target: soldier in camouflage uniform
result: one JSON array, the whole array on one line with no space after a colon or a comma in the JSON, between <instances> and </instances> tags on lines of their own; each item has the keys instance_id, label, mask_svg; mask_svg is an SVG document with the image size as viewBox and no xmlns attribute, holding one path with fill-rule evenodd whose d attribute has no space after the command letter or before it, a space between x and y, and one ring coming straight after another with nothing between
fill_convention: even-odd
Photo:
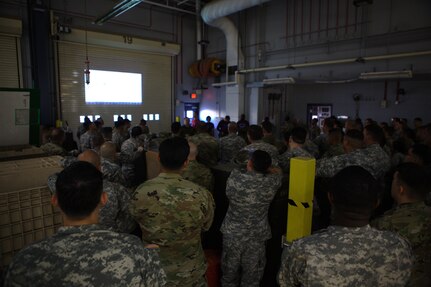
<instances>
[{"instance_id":1,"label":"soldier in camouflage uniform","mask_svg":"<svg viewBox=\"0 0 431 287\"><path fill-rule=\"evenodd\" d=\"M291 133L285 133L285 139L286 143L289 147L289 149L279 157L279 165L285 174L289 174L290 168L290 159L294 157L308 157L312 158L313 156L304 149L303 148L306 138L307 132L304 128L300 127L296 127L292 129Z\"/></svg>"},{"instance_id":2,"label":"soldier in camouflage uniform","mask_svg":"<svg viewBox=\"0 0 431 287\"><path fill-rule=\"evenodd\" d=\"M365 148L362 148L363 144L363 136L361 132L357 130L349 130L346 134L344 138L343 144L346 154L341 155L330 158L324 158L317 161L316 168L316 176L327 177L332 177L339 171L348 166L357 165L363 167L373 175L377 179L381 179L390 168L390 158L378 144L372 144Z\"/></svg>"},{"instance_id":3,"label":"soldier in camouflage uniform","mask_svg":"<svg viewBox=\"0 0 431 287\"><path fill-rule=\"evenodd\" d=\"M266 143L262 141L263 136L263 132L261 127L257 125L250 125L248 132L248 138L251 143L243 148L234 158L234 162L242 166L246 166L249 159L251 153L252 153L256 150L262 150L268 153L271 157L272 161L272 165L278 166L278 159L279 155L278 151L276 147L270 144Z\"/></svg>"},{"instance_id":4,"label":"soldier in camouflage uniform","mask_svg":"<svg viewBox=\"0 0 431 287\"><path fill-rule=\"evenodd\" d=\"M213 175L210 169L196 160L198 153L197 146L193 143L189 141L188 143L190 148L190 152L188 158L189 161L186 167L182 170L181 175L185 179L191 181L205 188L211 192L213 191L214 179Z\"/></svg>"},{"instance_id":5,"label":"soldier in camouflage uniform","mask_svg":"<svg viewBox=\"0 0 431 287\"><path fill-rule=\"evenodd\" d=\"M125 180L122 171L121 166L117 163L118 161L116 150L116 145L111 142L106 142L100 147L101 163L101 171L103 175L103 178L109 181L114 182L121 184L125 184Z\"/></svg>"},{"instance_id":6,"label":"soldier in camouflage uniform","mask_svg":"<svg viewBox=\"0 0 431 287\"><path fill-rule=\"evenodd\" d=\"M358 166L351 166L342 170L334 177L333 186L329 196L333 209L333 224L326 229L307 237L294 241L292 245L284 248L278 279L281 287L290 286L405 286L410 276L413 258L409 244L406 240L394 233L387 231L380 231L370 227L368 221L378 201L377 182L370 173Z\"/></svg>"},{"instance_id":7,"label":"soldier in camouflage uniform","mask_svg":"<svg viewBox=\"0 0 431 287\"><path fill-rule=\"evenodd\" d=\"M80 138L80 142L79 151L82 152L88 149L92 149L94 148L93 143L93 139L96 135L97 131L96 125L94 123L90 122L91 123L84 123L84 126L88 126L88 127L87 131L83 134L82 134Z\"/></svg>"},{"instance_id":8,"label":"soldier in camouflage uniform","mask_svg":"<svg viewBox=\"0 0 431 287\"><path fill-rule=\"evenodd\" d=\"M207 127L204 122L198 122L196 130L198 133L188 138L189 141L197 145L198 151L198 156L197 158L199 162L209 167L217 164L218 160L219 150L219 144L217 140L212 136L208 134Z\"/></svg>"},{"instance_id":9,"label":"soldier in camouflage uniform","mask_svg":"<svg viewBox=\"0 0 431 287\"><path fill-rule=\"evenodd\" d=\"M120 159L122 164L122 170L127 186L131 186L135 179L135 165L134 163L138 158L143 156L144 147L143 149L142 144L138 138L142 134L142 130L140 126L135 126L132 130L131 137L124 142L121 147Z\"/></svg>"},{"instance_id":10,"label":"soldier in camouflage uniform","mask_svg":"<svg viewBox=\"0 0 431 287\"><path fill-rule=\"evenodd\" d=\"M186 162L189 152L188 142L184 138L177 137L167 139L160 144L159 154L162 171L156 178L146 181L138 187L129 210L141 227L143 242L156 244L160 246L160 256L162 265L167 275L168 286L207 286L204 276L207 269L201 243L201 232L209 229L213 219L214 209L214 200L209 191L202 187L182 178L179 173Z\"/></svg>"},{"instance_id":11,"label":"soldier in camouflage uniform","mask_svg":"<svg viewBox=\"0 0 431 287\"><path fill-rule=\"evenodd\" d=\"M49 138L50 142L46 143L41 146L41 148L46 154L51 155L56 155L65 156L67 153L65 149L62 146L65 137L63 129L58 128L56 128L52 130Z\"/></svg>"},{"instance_id":12,"label":"soldier in camouflage uniform","mask_svg":"<svg viewBox=\"0 0 431 287\"><path fill-rule=\"evenodd\" d=\"M344 154L343 143L342 145L343 139L343 133L341 129L339 128L334 128L329 131L328 136L328 148L326 152L321 157L326 158L340 155Z\"/></svg>"},{"instance_id":13,"label":"soldier in camouflage uniform","mask_svg":"<svg viewBox=\"0 0 431 287\"><path fill-rule=\"evenodd\" d=\"M108 202L100 209L99 220L100 224L104 225L113 229L114 231L128 233L132 232L136 228L136 223L130 214L129 210L128 210L132 195L126 188L119 184L104 180L103 183L103 191L108 195ZM78 156L78 160L88 162L92 164L99 170L101 169L101 163L99 155L95 152L91 150L88 150Z\"/></svg>"},{"instance_id":14,"label":"soldier in camouflage uniform","mask_svg":"<svg viewBox=\"0 0 431 287\"><path fill-rule=\"evenodd\" d=\"M31 245L20 251L13 259L8 269L5 280L5 286L150 286L164 286L166 279L164 271L161 267L159 258L155 249L146 249L137 237L126 234L121 234L105 229L98 224L98 208L105 203L107 198L103 190L102 174L93 166L86 162L76 162L59 174L57 184L57 192L53 197L52 202L60 207L64 220L64 227L60 227L56 234L49 238Z\"/></svg>"},{"instance_id":15,"label":"soldier in camouflage uniform","mask_svg":"<svg viewBox=\"0 0 431 287\"><path fill-rule=\"evenodd\" d=\"M280 168L270 168L271 164L271 158L268 153L258 150L253 153L251 158L248 162L246 170L242 170L234 169L227 180L226 190L226 194L229 200L229 207L221 227L221 231L223 235L222 268L222 286L258 286L262 277L266 262L265 249L265 241L271 238L271 231L268 220L268 212L269 206L277 191L281 185L282 176Z\"/></svg>"},{"instance_id":16,"label":"soldier in camouflage uniform","mask_svg":"<svg viewBox=\"0 0 431 287\"><path fill-rule=\"evenodd\" d=\"M229 133L227 136L220 138L219 142L220 150L220 163L228 163L232 161L237 153L243 148L247 145L244 139L237 134L237 124L231 121L228 126Z\"/></svg>"},{"instance_id":17,"label":"soldier in camouflage uniform","mask_svg":"<svg viewBox=\"0 0 431 287\"><path fill-rule=\"evenodd\" d=\"M387 230L395 232L408 239L412 246L413 252L415 256L411 279L408 286L431 286L431 207L425 205L425 197L429 189L429 182L425 168L413 163L404 163L397 167L392 182L392 196L397 203L396 207L388 211L381 217L372 222L371 225L381 230Z\"/></svg>"},{"instance_id":18,"label":"soldier in camouflage uniform","mask_svg":"<svg viewBox=\"0 0 431 287\"><path fill-rule=\"evenodd\" d=\"M129 136L127 128L127 124L124 120L120 120L115 123L115 128L112 133L112 142L117 145L116 146L117 151L120 151L121 149L122 144L127 140Z\"/></svg>"}]
</instances>

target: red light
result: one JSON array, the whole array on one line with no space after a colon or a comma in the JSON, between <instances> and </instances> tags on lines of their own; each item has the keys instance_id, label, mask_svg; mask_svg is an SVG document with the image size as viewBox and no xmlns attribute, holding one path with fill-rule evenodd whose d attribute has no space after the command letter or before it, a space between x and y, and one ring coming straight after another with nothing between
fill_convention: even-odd
<instances>
[{"instance_id":1,"label":"red light","mask_svg":"<svg viewBox=\"0 0 431 287\"><path fill-rule=\"evenodd\" d=\"M192 93L191 95L191 99L197 99L197 94L196 93Z\"/></svg>"}]
</instances>

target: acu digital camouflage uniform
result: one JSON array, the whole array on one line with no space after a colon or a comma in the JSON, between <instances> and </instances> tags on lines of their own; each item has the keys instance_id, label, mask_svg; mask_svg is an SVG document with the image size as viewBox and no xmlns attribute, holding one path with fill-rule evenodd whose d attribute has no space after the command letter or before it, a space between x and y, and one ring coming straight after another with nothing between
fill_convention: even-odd
<instances>
[{"instance_id":1,"label":"acu digital camouflage uniform","mask_svg":"<svg viewBox=\"0 0 431 287\"><path fill-rule=\"evenodd\" d=\"M431 286L431 207L425 205L423 201L418 202L402 204L393 209L388 211L381 217L372 222L371 225L379 229L392 231L397 233L410 241L415 258L411 278L408 286Z\"/></svg>"},{"instance_id":2,"label":"acu digital camouflage uniform","mask_svg":"<svg viewBox=\"0 0 431 287\"><path fill-rule=\"evenodd\" d=\"M300 147L290 149L286 151L286 152L279 156L279 165L282 169L284 173L288 174L290 170L290 159L296 157L302 157L313 158L313 157L309 152L304 149Z\"/></svg>"},{"instance_id":3,"label":"acu digital camouflage uniform","mask_svg":"<svg viewBox=\"0 0 431 287\"><path fill-rule=\"evenodd\" d=\"M103 175L103 178L109 181L114 182L121 184L125 184L125 180L123 175L122 170L120 165L110 160L105 158L101 158L101 171Z\"/></svg>"},{"instance_id":4,"label":"acu digital camouflage uniform","mask_svg":"<svg viewBox=\"0 0 431 287\"><path fill-rule=\"evenodd\" d=\"M129 211L129 206L131 201L132 195L127 188L117 183L114 183L103 179L103 191L107 193L108 200L106 204L100 209L99 218L99 223L106 226L111 228L115 231L122 233L129 233L133 231L136 227L136 223L131 215Z\"/></svg>"},{"instance_id":5,"label":"acu digital camouflage uniform","mask_svg":"<svg viewBox=\"0 0 431 287\"><path fill-rule=\"evenodd\" d=\"M220 162L224 163L228 163L232 161L237 153L243 148L247 145L244 139L241 137L235 134L232 133L224 137L220 138Z\"/></svg>"},{"instance_id":6,"label":"acu digital camouflage uniform","mask_svg":"<svg viewBox=\"0 0 431 287\"><path fill-rule=\"evenodd\" d=\"M166 279L164 271L161 267L159 258L155 249L145 249L141 241L135 236L124 234L120 234L104 229L97 225L76 226L60 227L57 233L51 237L37 243L33 244L22 250L13 258L6 275L5 286L164 286Z\"/></svg>"},{"instance_id":7,"label":"acu digital camouflage uniform","mask_svg":"<svg viewBox=\"0 0 431 287\"><path fill-rule=\"evenodd\" d=\"M190 160L188 164L185 169L182 170L181 175L184 179L191 181L205 188L212 193L213 189L214 182L214 178L212 173L210 169L204 165L200 163L195 160Z\"/></svg>"},{"instance_id":8,"label":"acu digital camouflage uniform","mask_svg":"<svg viewBox=\"0 0 431 287\"><path fill-rule=\"evenodd\" d=\"M112 134L112 141L117 147L117 151L119 151L120 150L123 143L124 142L127 140L129 135L128 135L127 131L123 133L121 133L118 129L114 129L113 133Z\"/></svg>"},{"instance_id":9,"label":"acu digital camouflage uniform","mask_svg":"<svg viewBox=\"0 0 431 287\"><path fill-rule=\"evenodd\" d=\"M135 173L134 167L135 168L134 162L138 157L143 156L142 152L139 152L138 149L141 144L141 143L138 139L134 138L129 138L122 144L121 149L120 156L120 160L122 164L122 171L126 182L134 181Z\"/></svg>"},{"instance_id":10,"label":"acu digital camouflage uniform","mask_svg":"<svg viewBox=\"0 0 431 287\"><path fill-rule=\"evenodd\" d=\"M329 145L328 150L323 154L322 158L329 158L340 155L345 154L342 144L337 144L335 145Z\"/></svg>"},{"instance_id":11,"label":"acu digital camouflage uniform","mask_svg":"<svg viewBox=\"0 0 431 287\"><path fill-rule=\"evenodd\" d=\"M383 177L390 167L390 158L378 144L374 144L362 149L358 149L346 154L341 155L330 158L326 158L318 160L316 166L316 176L327 177L332 177L339 171L348 166L358 165L362 167L372 174L374 178L379 179Z\"/></svg>"},{"instance_id":12,"label":"acu digital camouflage uniform","mask_svg":"<svg viewBox=\"0 0 431 287\"><path fill-rule=\"evenodd\" d=\"M88 149L93 149L93 145L92 143L93 139L95 136L94 132L86 131L88 132L86 132L80 136L80 142L79 151L82 152L83 152Z\"/></svg>"},{"instance_id":13,"label":"acu digital camouflage uniform","mask_svg":"<svg viewBox=\"0 0 431 287\"><path fill-rule=\"evenodd\" d=\"M211 193L202 187L182 178L179 174L167 173L161 173L159 176L142 184L138 188L130 206L130 212L141 227L143 240L148 243L160 245L160 256L162 267L167 275L168 286L206 286L204 275L206 271L206 265L201 243L201 232L209 229L213 220L214 210L214 201Z\"/></svg>"},{"instance_id":14,"label":"acu digital camouflage uniform","mask_svg":"<svg viewBox=\"0 0 431 287\"><path fill-rule=\"evenodd\" d=\"M409 278L413 259L409 243L393 232L375 230L368 225L366 226L353 228L337 226L330 226L326 229L307 237L294 241L292 245L284 248L281 266L278 276L280 287L291 286L405 286Z\"/></svg>"},{"instance_id":15,"label":"acu digital camouflage uniform","mask_svg":"<svg viewBox=\"0 0 431 287\"><path fill-rule=\"evenodd\" d=\"M278 156L279 158L278 150L275 146L271 145L260 140L252 143L246 146L242 149L240 151L235 157L234 162L237 164L244 166L246 165L250 157L250 154L257 150L261 150L267 152L270 156L272 160L272 165L277 166L278 166Z\"/></svg>"},{"instance_id":16,"label":"acu digital camouflage uniform","mask_svg":"<svg viewBox=\"0 0 431 287\"><path fill-rule=\"evenodd\" d=\"M260 279L262 278L266 261L265 252L265 241L271 238L271 231L268 220L268 211L270 204L282 182L282 174L264 174L242 170L234 169L227 180L226 190L226 194L229 200L229 205L227 213L220 229L223 234L222 269L222 286L239 286L240 281L242 286L259 286Z\"/></svg>"},{"instance_id":17,"label":"acu digital camouflage uniform","mask_svg":"<svg viewBox=\"0 0 431 287\"><path fill-rule=\"evenodd\" d=\"M196 145L198 150L198 154L197 158L199 162L207 166L211 166L216 165L218 161L219 149L219 144L217 140L213 137L206 133L200 133L195 135L188 138L190 141Z\"/></svg>"},{"instance_id":18,"label":"acu digital camouflage uniform","mask_svg":"<svg viewBox=\"0 0 431 287\"><path fill-rule=\"evenodd\" d=\"M41 146L42 151L49 155L57 155L64 156L67 154L66 150L62 147L56 144L52 143L46 143Z\"/></svg>"}]
</instances>

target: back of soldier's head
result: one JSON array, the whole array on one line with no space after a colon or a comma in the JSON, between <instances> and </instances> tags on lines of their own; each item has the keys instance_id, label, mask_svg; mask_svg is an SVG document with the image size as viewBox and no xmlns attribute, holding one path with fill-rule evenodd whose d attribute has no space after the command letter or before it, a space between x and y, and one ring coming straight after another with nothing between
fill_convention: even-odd
<instances>
[{"instance_id":1,"label":"back of soldier's head","mask_svg":"<svg viewBox=\"0 0 431 287\"><path fill-rule=\"evenodd\" d=\"M382 128L376 124L370 124L364 127L365 132L374 142L379 143L382 147L385 143L385 136Z\"/></svg>"},{"instance_id":2,"label":"back of soldier's head","mask_svg":"<svg viewBox=\"0 0 431 287\"><path fill-rule=\"evenodd\" d=\"M273 128L272 124L268 121L269 122L265 121L261 123L261 125L263 129L266 133L272 133Z\"/></svg>"},{"instance_id":3,"label":"back of soldier's head","mask_svg":"<svg viewBox=\"0 0 431 287\"><path fill-rule=\"evenodd\" d=\"M101 132L103 137L106 140L104 141L108 141L112 140L112 129L113 131L112 127L103 127Z\"/></svg>"},{"instance_id":4,"label":"back of soldier's head","mask_svg":"<svg viewBox=\"0 0 431 287\"><path fill-rule=\"evenodd\" d=\"M344 136L344 139L349 142L350 145L355 148L360 148L363 146L364 142L364 137L362 132L358 130L354 129L351 129L346 132Z\"/></svg>"},{"instance_id":5,"label":"back of soldier's head","mask_svg":"<svg viewBox=\"0 0 431 287\"><path fill-rule=\"evenodd\" d=\"M271 166L272 160L270 156L267 152L261 150L257 150L252 153L252 154L250 159L252 163L253 167L253 170L260 173L267 173L269 167Z\"/></svg>"},{"instance_id":6,"label":"back of soldier's head","mask_svg":"<svg viewBox=\"0 0 431 287\"><path fill-rule=\"evenodd\" d=\"M195 128L198 134L199 133L208 133L208 128L206 124L204 123L206 122L198 121L197 122Z\"/></svg>"},{"instance_id":7,"label":"back of soldier's head","mask_svg":"<svg viewBox=\"0 0 431 287\"><path fill-rule=\"evenodd\" d=\"M82 161L87 162L91 164L98 169L100 169L101 162L100 157L94 150L87 149L87 150L78 155L78 161Z\"/></svg>"},{"instance_id":8,"label":"back of soldier's head","mask_svg":"<svg viewBox=\"0 0 431 287\"><path fill-rule=\"evenodd\" d=\"M115 158L116 154L116 144L115 144L112 142L106 142L101 146L100 151L100 156L104 158L113 159Z\"/></svg>"},{"instance_id":9,"label":"back of soldier's head","mask_svg":"<svg viewBox=\"0 0 431 287\"><path fill-rule=\"evenodd\" d=\"M66 216L77 220L86 218L96 209L100 201L103 188L103 182L102 173L91 164L87 162L78 161L73 163L64 169L58 176L56 183L56 194L59 206Z\"/></svg>"},{"instance_id":10,"label":"back of soldier's head","mask_svg":"<svg viewBox=\"0 0 431 287\"><path fill-rule=\"evenodd\" d=\"M307 133L306 129L302 127L296 127L291 130L291 134L290 136L293 141L298 144L304 144L306 139Z\"/></svg>"},{"instance_id":11,"label":"back of soldier's head","mask_svg":"<svg viewBox=\"0 0 431 287\"><path fill-rule=\"evenodd\" d=\"M257 125L250 125L248 129L247 133L250 139L250 140L254 141L261 140L263 137L263 132L261 127Z\"/></svg>"},{"instance_id":12,"label":"back of soldier's head","mask_svg":"<svg viewBox=\"0 0 431 287\"><path fill-rule=\"evenodd\" d=\"M341 129L339 128L333 128L335 129L331 129L328 134L328 142L332 144L337 144L342 142L343 137L343 133Z\"/></svg>"},{"instance_id":13,"label":"back of soldier's head","mask_svg":"<svg viewBox=\"0 0 431 287\"><path fill-rule=\"evenodd\" d=\"M431 165L431 148L424 144L418 143L411 146L406 157L405 156L405 161L412 162L425 166L430 167Z\"/></svg>"},{"instance_id":14,"label":"back of soldier's head","mask_svg":"<svg viewBox=\"0 0 431 287\"><path fill-rule=\"evenodd\" d=\"M59 128L55 128L51 131L51 135L50 138L52 143L59 144L61 145L65 138L65 134L63 130Z\"/></svg>"},{"instance_id":15,"label":"back of soldier's head","mask_svg":"<svg viewBox=\"0 0 431 287\"><path fill-rule=\"evenodd\" d=\"M139 126L134 126L131 131L131 134L132 138L136 138L143 133L142 128Z\"/></svg>"},{"instance_id":16,"label":"back of soldier's head","mask_svg":"<svg viewBox=\"0 0 431 287\"><path fill-rule=\"evenodd\" d=\"M183 138L179 137L172 137L174 138L169 138L165 140L160 144L159 148L159 152L160 162L162 166L168 169L173 170L177 170L181 168L187 159L189 154L190 149L187 140Z\"/></svg>"},{"instance_id":17,"label":"back of soldier's head","mask_svg":"<svg viewBox=\"0 0 431 287\"><path fill-rule=\"evenodd\" d=\"M178 122L173 122L171 125L171 131L173 134L177 134L179 131L181 127L181 124Z\"/></svg>"},{"instance_id":18,"label":"back of soldier's head","mask_svg":"<svg viewBox=\"0 0 431 287\"><path fill-rule=\"evenodd\" d=\"M333 205L336 211L344 214L370 216L376 206L378 199L379 186L377 181L370 173L360 166L350 166L343 169L334 176L332 180L332 184L330 192L333 197Z\"/></svg>"},{"instance_id":19,"label":"back of soldier's head","mask_svg":"<svg viewBox=\"0 0 431 287\"><path fill-rule=\"evenodd\" d=\"M238 129L238 127L236 123L234 122L230 122L228 126L228 129L229 133L237 133Z\"/></svg>"},{"instance_id":20,"label":"back of soldier's head","mask_svg":"<svg viewBox=\"0 0 431 287\"><path fill-rule=\"evenodd\" d=\"M91 139L91 143L94 148L98 148L99 147L103 144L105 140L101 132L96 132Z\"/></svg>"},{"instance_id":21,"label":"back of soldier's head","mask_svg":"<svg viewBox=\"0 0 431 287\"><path fill-rule=\"evenodd\" d=\"M408 162L410 163L403 163L397 166L395 176L398 181L406 187L405 190L410 198L414 199L423 200L426 196L429 190L428 189L429 184L431 183L429 179L430 173L426 168L417 164Z\"/></svg>"}]
</instances>

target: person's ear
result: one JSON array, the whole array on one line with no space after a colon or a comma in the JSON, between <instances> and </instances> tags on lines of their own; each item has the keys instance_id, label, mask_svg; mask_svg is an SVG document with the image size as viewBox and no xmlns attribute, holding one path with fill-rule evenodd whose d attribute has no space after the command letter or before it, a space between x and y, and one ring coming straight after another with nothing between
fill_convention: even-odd
<instances>
[{"instance_id":1,"label":"person's ear","mask_svg":"<svg viewBox=\"0 0 431 287\"><path fill-rule=\"evenodd\" d=\"M252 171L253 169L253 164L252 160L249 159L247 162L247 166L246 167L247 171Z\"/></svg>"},{"instance_id":2,"label":"person's ear","mask_svg":"<svg viewBox=\"0 0 431 287\"><path fill-rule=\"evenodd\" d=\"M100 198L100 204L101 206L105 206L108 200L108 196L106 192L103 191Z\"/></svg>"},{"instance_id":3,"label":"person's ear","mask_svg":"<svg viewBox=\"0 0 431 287\"><path fill-rule=\"evenodd\" d=\"M182 169L183 167L183 169L187 167L189 163L189 159L187 158L184 163Z\"/></svg>"},{"instance_id":4,"label":"person's ear","mask_svg":"<svg viewBox=\"0 0 431 287\"><path fill-rule=\"evenodd\" d=\"M56 194L55 194L51 196L51 204L56 207L58 207L58 198Z\"/></svg>"}]
</instances>

